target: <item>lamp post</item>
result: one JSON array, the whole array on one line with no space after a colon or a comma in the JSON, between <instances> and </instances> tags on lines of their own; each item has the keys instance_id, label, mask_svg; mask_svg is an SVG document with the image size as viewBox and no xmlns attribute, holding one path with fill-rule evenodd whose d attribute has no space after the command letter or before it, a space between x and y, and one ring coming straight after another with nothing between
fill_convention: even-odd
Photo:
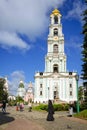
<instances>
[{"instance_id":1,"label":"lamp post","mask_svg":"<svg viewBox=\"0 0 87 130\"><path fill-rule=\"evenodd\" d=\"M77 92L77 101L76 105L77 109L77 113L79 113L79 105L78 92L78 85L79 75L76 75L76 80Z\"/></svg>"},{"instance_id":2,"label":"lamp post","mask_svg":"<svg viewBox=\"0 0 87 130\"><path fill-rule=\"evenodd\" d=\"M49 86L48 88L48 101L49 99Z\"/></svg>"}]
</instances>

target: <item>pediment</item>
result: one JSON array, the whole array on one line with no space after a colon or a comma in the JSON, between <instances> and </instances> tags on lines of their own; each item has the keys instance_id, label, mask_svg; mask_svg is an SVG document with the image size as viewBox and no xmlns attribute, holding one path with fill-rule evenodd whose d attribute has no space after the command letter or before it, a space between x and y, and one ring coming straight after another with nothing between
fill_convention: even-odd
<instances>
[{"instance_id":1,"label":"pediment","mask_svg":"<svg viewBox=\"0 0 87 130\"><path fill-rule=\"evenodd\" d=\"M48 74L47 77L54 78L60 78L63 77L61 78L65 77L63 78L69 77L68 73L50 73L52 74Z\"/></svg>"}]
</instances>

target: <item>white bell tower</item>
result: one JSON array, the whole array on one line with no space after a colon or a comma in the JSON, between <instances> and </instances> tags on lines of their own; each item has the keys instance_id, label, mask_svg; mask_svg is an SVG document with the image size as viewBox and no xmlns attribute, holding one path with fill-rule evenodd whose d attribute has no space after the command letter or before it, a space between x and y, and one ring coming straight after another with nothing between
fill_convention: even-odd
<instances>
[{"instance_id":1,"label":"white bell tower","mask_svg":"<svg viewBox=\"0 0 87 130\"><path fill-rule=\"evenodd\" d=\"M66 55L64 51L64 36L62 32L61 15L59 11L60 10L55 9L54 12L53 10L50 16L50 19L49 32L47 40L47 53L45 57L45 71L43 72L37 72L35 75L34 100L34 102L46 102L50 99L54 101L55 102L72 102L77 101L77 84L76 77L77 73L75 72L71 72L67 71L66 63L67 63L66 59Z\"/></svg>"},{"instance_id":2,"label":"white bell tower","mask_svg":"<svg viewBox=\"0 0 87 130\"><path fill-rule=\"evenodd\" d=\"M58 11L60 10L55 9L50 16L50 23L49 28L48 43L48 47L47 54L45 58L45 72L56 73L66 72L66 56L64 52L64 36L62 32L61 16L60 12Z\"/></svg>"}]
</instances>

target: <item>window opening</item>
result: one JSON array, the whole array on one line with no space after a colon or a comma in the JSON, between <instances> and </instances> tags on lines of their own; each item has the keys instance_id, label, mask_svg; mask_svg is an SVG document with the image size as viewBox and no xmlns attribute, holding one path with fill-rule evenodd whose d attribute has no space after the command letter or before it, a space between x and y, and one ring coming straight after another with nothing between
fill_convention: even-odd
<instances>
[{"instance_id":1,"label":"window opening","mask_svg":"<svg viewBox=\"0 0 87 130\"><path fill-rule=\"evenodd\" d=\"M40 96L42 96L42 91L40 91Z\"/></svg>"},{"instance_id":2,"label":"window opening","mask_svg":"<svg viewBox=\"0 0 87 130\"><path fill-rule=\"evenodd\" d=\"M58 65L56 63L53 67L53 71L54 73L58 73Z\"/></svg>"},{"instance_id":3,"label":"window opening","mask_svg":"<svg viewBox=\"0 0 87 130\"><path fill-rule=\"evenodd\" d=\"M54 36L58 36L58 29L56 27L54 30Z\"/></svg>"},{"instance_id":4,"label":"window opening","mask_svg":"<svg viewBox=\"0 0 87 130\"><path fill-rule=\"evenodd\" d=\"M58 24L58 16L55 15L54 18L54 24Z\"/></svg>"},{"instance_id":5,"label":"window opening","mask_svg":"<svg viewBox=\"0 0 87 130\"><path fill-rule=\"evenodd\" d=\"M53 47L53 51L54 53L58 53L58 45L56 43Z\"/></svg>"},{"instance_id":6,"label":"window opening","mask_svg":"<svg viewBox=\"0 0 87 130\"><path fill-rule=\"evenodd\" d=\"M72 84L70 84L70 88L72 88Z\"/></svg>"},{"instance_id":7,"label":"window opening","mask_svg":"<svg viewBox=\"0 0 87 130\"><path fill-rule=\"evenodd\" d=\"M42 88L42 84L40 84L40 88Z\"/></svg>"},{"instance_id":8,"label":"window opening","mask_svg":"<svg viewBox=\"0 0 87 130\"><path fill-rule=\"evenodd\" d=\"M70 96L72 96L72 91L70 91Z\"/></svg>"}]
</instances>

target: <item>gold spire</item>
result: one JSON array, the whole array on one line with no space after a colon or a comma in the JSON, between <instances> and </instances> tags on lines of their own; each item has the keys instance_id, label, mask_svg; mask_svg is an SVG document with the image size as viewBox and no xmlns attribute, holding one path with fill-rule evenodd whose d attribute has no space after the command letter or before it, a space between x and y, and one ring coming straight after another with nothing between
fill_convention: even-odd
<instances>
[{"instance_id":1,"label":"gold spire","mask_svg":"<svg viewBox=\"0 0 87 130\"><path fill-rule=\"evenodd\" d=\"M49 16L54 15L60 15L61 17L60 11L57 9L55 9L51 12L53 13Z\"/></svg>"}]
</instances>

